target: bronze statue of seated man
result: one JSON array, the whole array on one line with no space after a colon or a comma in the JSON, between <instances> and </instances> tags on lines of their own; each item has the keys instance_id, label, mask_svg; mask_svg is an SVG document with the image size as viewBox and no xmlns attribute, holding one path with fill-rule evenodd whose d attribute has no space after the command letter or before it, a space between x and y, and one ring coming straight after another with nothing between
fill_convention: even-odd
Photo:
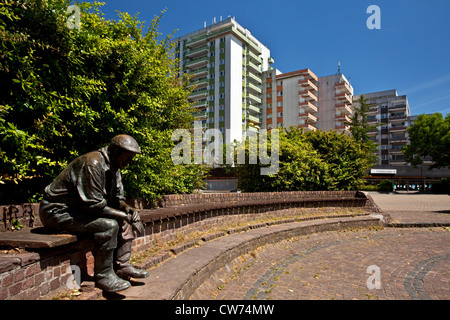
<instances>
[{"instance_id":1,"label":"bronze statue of seated man","mask_svg":"<svg viewBox=\"0 0 450 320\"><path fill-rule=\"evenodd\" d=\"M55 179L52 183L45 188L44 197L40 205L39 213L41 221L45 227L59 232L64 231L76 234L86 234L92 236L94 241L94 278L97 287L108 292L116 292L124 290L130 287L129 278L144 278L149 275L148 271L133 267L129 262L134 232L143 233L144 229L137 210L126 204L120 170L130 164L134 156L141 153L138 143L130 136L122 134L114 137L108 147L82 155L71 162Z\"/></svg>"}]
</instances>

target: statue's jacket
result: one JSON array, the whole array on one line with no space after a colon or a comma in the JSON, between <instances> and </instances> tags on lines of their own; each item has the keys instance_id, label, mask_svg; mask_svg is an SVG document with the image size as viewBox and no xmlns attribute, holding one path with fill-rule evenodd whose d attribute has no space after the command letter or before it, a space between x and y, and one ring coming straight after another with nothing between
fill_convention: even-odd
<instances>
[{"instance_id":1,"label":"statue's jacket","mask_svg":"<svg viewBox=\"0 0 450 320\"><path fill-rule=\"evenodd\" d=\"M40 217L49 225L53 225L62 224L66 221L71 220L71 213L92 215L103 210L106 205L117 209L119 201L125 200L121 175L120 170L113 170L109 158L106 147L96 151L90 152L79 157L72 161L56 178L52 183L45 188L44 195L44 199L40 205Z\"/></svg>"}]
</instances>

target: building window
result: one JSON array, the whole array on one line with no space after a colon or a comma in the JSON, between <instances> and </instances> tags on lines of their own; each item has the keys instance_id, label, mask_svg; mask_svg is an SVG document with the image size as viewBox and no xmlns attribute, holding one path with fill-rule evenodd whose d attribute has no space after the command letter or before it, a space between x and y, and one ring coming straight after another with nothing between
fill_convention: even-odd
<instances>
[{"instance_id":1,"label":"building window","mask_svg":"<svg viewBox=\"0 0 450 320\"><path fill-rule=\"evenodd\" d=\"M225 37L221 37L223 38L220 38L220 42L223 43L225 42Z\"/></svg>"},{"instance_id":2,"label":"building window","mask_svg":"<svg viewBox=\"0 0 450 320\"><path fill-rule=\"evenodd\" d=\"M214 57L215 55L215 51L211 51L210 53L210 57Z\"/></svg>"},{"instance_id":3,"label":"building window","mask_svg":"<svg viewBox=\"0 0 450 320\"><path fill-rule=\"evenodd\" d=\"M225 71L220 71L220 76L225 76Z\"/></svg>"},{"instance_id":4,"label":"building window","mask_svg":"<svg viewBox=\"0 0 450 320\"><path fill-rule=\"evenodd\" d=\"M277 104L278 107L282 107L283 106L283 102L281 101L280 100Z\"/></svg>"},{"instance_id":5,"label":"building window","mask_svg":"<svg viewBox=\"0 0 450 320\"><path fill-rule=\"evenodd\" d=\"M211 68L214 68L215 66L215 62L211 62L210 65Z\"/></svg>"},{"instance_id":6,"label":"building window","mask_svg":"<svg viewBox=\"0 0 450 320\"><path fill-rule=\"evenodd\" d=\"M221 88L225 87L225 83L224 82L220 82L220 86L219 84L220 88Z\"/></svg>"},{"instance_id":7,"label":"building window","mask_svg":"<svg viewBox=\"0 0 450 320\"><path fill-rule=\"evenodd\" d=\"M210 46L214 46L215 44L215 40L214 40L210 42Z\"/></svg>"},{"instance_id":8,"label":"building window","mask_svg":"<svg viewBox=\"0 0 450 320\"><path fill-rule=\"evenodd\" d=\"M220 105L219 108L219 110L225 110L225 106L224 105Z\"/></svg>"},{"instance_id":9,"label":"building window","mask_svg":"<svg viewBox=\"0 0 450 320\"><path fill-rule=\"evenodd\" d=\"M225 60L223 59L220 60L220 65L224 65L225 64Z\"/></svg>"},{"instance_id":10,"label":"building window","mask_svg":"<svg viewBox=\"0 0 450 320\"><path fill-rule=\"evenodd\" d=\"M225 98L225 94L223 93L220 94L220 99L224 99Z\"/></svg>"},{"instance_id":11,"label":"building window","mask_svg":"<svg viewBox=\"0 0 450 320\"><path fill-rule=\"evenodd\" d=\"M283 112L278 112L277 115L277 117L283 117Z\"/></svg>"},{"instance_id":12,"label":"building window","mask_svg":"<svg viewBox=\"0 0 450 320\"><path fill-rule=\"evenodd\" d=\"M270 119L272 118L272 113L268 113L270 114L267 114L267 118Z\"/></svg>"},{"instance_id":13,"label":"building window","mask_svg":"<svg viewBox=\"0 0 450 320\"><path fill-rule=\"evenodd\" d=\"M214 96L209 96L208 99L210 101L214 101Z\"/></svg>"},{"instance_id":14,"label":"building window","mask_svg":"<svg viewBox=\"0 0 450 320\"><path fill-rule=\"evenodd\" d=\"M215 74L214 73L210 73L210 77L208 78L213 79L215 78Z\"/></svg>"},{"instance_id":15,"label":"building window","mask_svg":"<svg viewBox=\"0 0 450 320\"><path fill-rule=\"evenodd\" d=\"M279 96L283 96L283 91L278 91L277 94Z\"/></svg>"}]
</instances>

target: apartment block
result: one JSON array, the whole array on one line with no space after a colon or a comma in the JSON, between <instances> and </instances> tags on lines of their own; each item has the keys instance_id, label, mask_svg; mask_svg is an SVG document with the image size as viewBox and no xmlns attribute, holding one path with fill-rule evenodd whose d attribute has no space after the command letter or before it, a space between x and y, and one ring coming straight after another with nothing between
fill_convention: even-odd
<instances>
[{"instance_id":1,"label":"apartment block","mask_svg":"<svg viewBox=\"0 0 450 320\"><path fill-rule=\"evenodd\" d=\"M350 117L353 113L352 104L353 89L346 77L340 73L323 77L319 77L309 69L304 69L286 73L282 73L276 69L270 69L264 73L263 80L263 86L264 90L263 99L263 126L269 128L283 127L288 128L291 126L301 127L305 130L315 130L319 129L328 131L332 130L349 133L349 128Z\"/></svg>"},{"instance_id":2,"label":"apartment block","mask_svg":"<svg viewBox=\"0 0 450 320\"><path fill-rule=\"evenodd\" d=\"M399 96L396 90L383 91L363 94L367 104L371 106L368 115L369 124L377 127L369 132L370 137L375 143L379 144L378 151L379 165L402 166L407 165L402 152L402 148L409 142L408 138L407 129L411 125L415 118L411 116L407 96L405 95ZM353 97L353 104L359 107L361 94Z\"/></svg>"},{"instance_id":3,"label":"apartment block","mask_svg":"<svg viewBox=\"0 0 450 320\"><path fill-rule=\"evenodd\" d=\"M249 30L238 24L232 17L175 39L176 43L175 54L179 60L181 72L192 76L191 84L194 89L188 99L196 109L195 120L201 122L204 129L215 128L220 130L224 135L224 143L229 143L235 140L241 141L243 136L249 131L258 132L262 124L262 74L274 62L270 57L270 50L254 37Z\"/></svg>"}]
</instances>

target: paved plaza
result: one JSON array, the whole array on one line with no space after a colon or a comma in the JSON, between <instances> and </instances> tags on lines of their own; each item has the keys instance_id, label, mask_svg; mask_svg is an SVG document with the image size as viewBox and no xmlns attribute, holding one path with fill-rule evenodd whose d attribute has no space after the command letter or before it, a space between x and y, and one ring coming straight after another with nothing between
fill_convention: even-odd
<instances>
[{"instance_id":1,"label":"paved plaza","mask_svg":"<svg viewBox=\"0 0 450 320\"><path fill-rule=\"evenodd\" d=\"M355 227L336 231L327 231L304 234L257 247L234 259L220 265L188 298L194 300L352 300L450 300L450 197L446 195L432 195L408 193L396 193L384 194L371 192L369 194L384 213L390 215L392 224L388 226ZM273 226L218 238L198 247L187 250L151 269L151 275L139 286L128 289L124 294L127 299L161 299L163 288L178 286L176 278L184 273L197 272L195 264L202 259L208 259L215 250L223 249L233 241L244 241L253 234L273 232L286 226ZM326 218L321 222L309 221L302 224L327 223ZM354 217L362 220L370 218Z\"/></svg>"},{"instance_id":2,"label":"paved plaza","mask_svg":"<svg viewBox=\"0 0 450 320\"><path fill-rule=\"evenodd\" d=\"M316 233L265 246L237 259L217 272L195 292L191 299L284 299L288 300L307 299L385 299L389 300L410 299L450 299L450 227L423 228L405 228L362 229ZM371 196L384 213L388 213L394 223L434 223L450 223L450 195L432 195L412 193L394 193L386 194L371 192Z\"/></svg>"}]
</instances>

